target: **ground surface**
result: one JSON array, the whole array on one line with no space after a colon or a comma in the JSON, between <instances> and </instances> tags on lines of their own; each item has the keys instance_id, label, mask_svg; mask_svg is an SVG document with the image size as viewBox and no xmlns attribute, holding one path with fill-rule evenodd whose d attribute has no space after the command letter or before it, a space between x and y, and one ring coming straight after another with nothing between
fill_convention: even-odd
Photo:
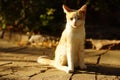
<instances>
[{"instance_id":1,"label":"ground surface","mask_svg":"<svg viewBox=\"0 0 120 80\"><path fill-rule=\"evenodd\" d=\"M36 62L36 60L39 56L44 55L46 55L52 58L53 57L54 49L52 48L44 48L24 47L20 47L14 43L1 40L0 41L0 80L120 80L120 50L111 50L106 53L102 55L99 54L106 52L103 50L98 51L90 49L86 49L85 60L86 63L88 68L86 70L82 70L76 69L77 70L73 73L68 74L62 71L60 71L50 66L41 65Z\"/></svg>"}]
</instances>

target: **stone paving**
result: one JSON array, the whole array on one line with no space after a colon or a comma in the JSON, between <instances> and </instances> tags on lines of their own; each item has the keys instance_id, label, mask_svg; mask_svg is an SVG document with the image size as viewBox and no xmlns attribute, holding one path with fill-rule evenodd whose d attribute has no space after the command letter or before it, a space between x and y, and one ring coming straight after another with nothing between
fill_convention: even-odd
<instances>
[{"instance_id":1,"label":"stone paving","mask_svg":"<svg viewBox=\"0 0 120 80\"><path fill-rule=\"evenodd\" d=\"M85 63L86 63L88 68L86 70L82 70L76 69L77 70L73 73L69 73L69 74L62 71L60 71L50 66L42 65L37 63L36 60L39 56L44 55L46 55L52 58L53 58L54 49L52 48L43 48L25 47L20 47L14 43L1 40L0 41L0 80L120 80L120 50L111 50L107 52L105 51L107 50L98 50L100 51L90 49L86 49L85 59ZM105 54L102 54L103 53Z\"/></svg>"}]
</instances>

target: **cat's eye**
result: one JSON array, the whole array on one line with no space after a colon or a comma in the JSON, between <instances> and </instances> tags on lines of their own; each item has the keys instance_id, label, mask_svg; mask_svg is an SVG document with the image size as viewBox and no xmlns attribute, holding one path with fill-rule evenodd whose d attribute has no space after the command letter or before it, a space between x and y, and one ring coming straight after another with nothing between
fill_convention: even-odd
<instances>
[{"instance_id":1,"label":"cat's eye","mask_svg":"<svg viewBox=\"0 0 120 80\"><path fill-rule=\"evenodd\" d=\"M73 18L70 18L70 20L73 20Z\"/></svg>"},{"instance_id":2,"label":"cat's eye","mask_svg":"<svg viewBox=\"0 0 120 80\"><path fill-rule=\"evenodd\" d=\"M77 20L80 20L80 18L77 18Z\"/></svg>"}]
</instances>

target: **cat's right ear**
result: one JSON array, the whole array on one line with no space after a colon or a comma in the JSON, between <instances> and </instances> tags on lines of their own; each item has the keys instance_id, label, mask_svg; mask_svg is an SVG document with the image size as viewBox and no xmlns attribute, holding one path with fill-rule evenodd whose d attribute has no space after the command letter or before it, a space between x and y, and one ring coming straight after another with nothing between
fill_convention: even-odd
<instances>
[{"instance_id":1,"label":"cat's right ear","mask_svg":"<svg viewBox=\"0 0 120 80\"><path fill-rule=\"evenodd\" d=\"M62 6L65 13L71 12L71 9L65 5L63 3L63 6Z\"/></svg>"},{"instance_id":2,"label":"cat's right ear","mask_svg":"<svg viewBox=\"0 0 120 80\"><path fill-rule=\"evenodd\" d=\"M85 13L86 15L87 5L88 4L84 4L79 10L81 12Z\"/></svg>"}]
</instances>

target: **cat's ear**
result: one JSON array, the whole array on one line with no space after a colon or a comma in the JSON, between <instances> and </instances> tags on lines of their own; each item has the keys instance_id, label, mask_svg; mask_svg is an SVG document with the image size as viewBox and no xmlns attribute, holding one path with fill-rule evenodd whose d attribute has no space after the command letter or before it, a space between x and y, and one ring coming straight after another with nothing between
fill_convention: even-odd
<instances>
[{"instance_id":1,"label":"cat's ear","mask_svg":"<svg viewBox=\"0 0 120 80\"><path fill-rule=\"evenodd\" d=\"M86 15L87 5L88 4L84 4L79 10L81 12L85 13Z\"/></svg>"},{"instance_id":2,"label":"cat's ear","mask_svg":"<svg viewBox=\"0 0 120 80\"><path fill-rule=\"evenodd\" d=\"M71 9L65 5L62 6L65 13L71 12Z\"/></svg>"}]
</instances>

